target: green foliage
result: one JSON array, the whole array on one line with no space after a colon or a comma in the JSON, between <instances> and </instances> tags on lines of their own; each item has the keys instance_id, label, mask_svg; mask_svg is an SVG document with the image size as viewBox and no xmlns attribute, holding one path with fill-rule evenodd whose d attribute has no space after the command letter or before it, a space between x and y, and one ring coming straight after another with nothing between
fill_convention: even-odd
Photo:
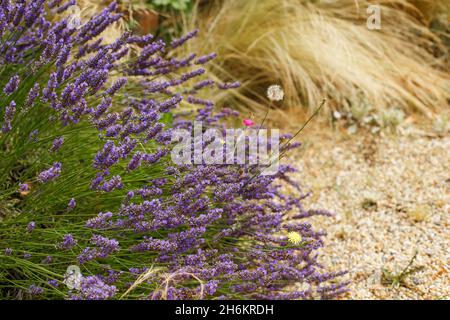
<instances>
[{"instance_id":1,"label":"green foliage","mask_svg":"<svg viewBox=\"0 0 450 320\"><path fill-rule=\"evenodd\" d=\"M159 7L163 7L167 9L171 9L179 11L186 11L191 8L192 4L192 0L151 0L150 2L151 4Z\"/></svg>"},{"instance_id":2,"label":"green foliage","mask_svg":"<svg viewBox=\"0 0 450 320\"><path fill-rule=\"evenodd\" d=\"M119 206L128 190L141 187L147 181L156 177L160 178L166 175L164 169L169 159L148 167L127 172L123 190L116 190L112 192L100 192L90 189L91 180L95 177L96 171L91 164L94 157L105 141L105 137L99 136L99 131L87 120L74 124L62 125L56 112L38 99L32 108L24 108L27 92L36 82L45 87L49 79L49 75L54 69L53 65L42 66L35 76L28 76L27 65L14 65L14 67L0 66L0 89L10 77L17 74L22 79L19 90L8 97L1 93L0 98L1 107L0 118L5 106L13 99L17 104L17 110L13 125L14 131L0 134L0 219L2 223L0 229L0 251L0 299L30 298L27 291L31 283L45 283L47 279L52 278L62 282L68 265L77 264L77 254L88 245L93 231L85 227L85 221L99 213L115 210ZM148 254L137 254L124 251L108 261L108 267L123 269L146 267L153 258ZM64 159L61 176L54 181L43 184L36 179L39 173L47 169L55 162ZM77 234L78 244L70 250L60 250L58 245L66 234ZM92 261L83 266L82 272L90 274L104 270L107 266L99 262ZM45 287L48 293L47 298L60 298L66 296L61 288ZM125 173L128 159L124 159L110 172L111 176ZM57 152L50 152L53 140L63 136L64 142ZM125 108L123 96L117 95L113 102L117 109ZM140 147L142 152L151 152L156 150L156 146L150 143ZM29 193L20 193L18 183L27 183L30 187ZM101 96L91 96L86 102L94 106L100 102ZM72 211L68 207L68 202L75 194L77 205ZM172 116L167 113L161 121L170 127L172 121ZM15 249L12 255L2 255L6 245ZM36 223L36 229L30 232L26 229L30 220ZM151 285L143 284L139 287L148 292L155 289ZM136 278L131 273L123 278L133 282ZM136 289L129 297L137 297L141 291ZM53 260L47 264L43 262L49 255ZM37 135L30 139L31 132L38 130ZM115 232L108 231L108 236L118 236ZM23 259L24 254L32 255L29 260ZM131 236L128 241L134 241Z\"/></svg>"},{"instance_id":3,"label":"green foliage","mask_svg":"<svg viewBox=\"0 0 450 320\"><path fill-rule=\"evenodd\" d=\"M416 267L413 267L413 264L417 257L418 252L416 251L405 268L401 272L397 273L389 271L385 268L382 269L382 283L391 287L396 288L402 286L409 287L406 281L409 276L424 268L420 266Z\"/></svg>"},{"instance_id":4,"label":"green foliage","mask_svg":"<svg viewBox=\"0 0 450 320\"><path fill-rule=\"evenodd\" d=\"M356 98L348 99L346 105L345 103L341 111L334 111L332 114L332 119L333 123L341 123L345 128L346 126L349 134L354 134L363 129L369 131L374 134L384 131L396 132L400 126L404 123L405 117L405 113L399 108L394 105L387 109L378 109L369 102L365 93L360 91L356 94Z\"/></svg>"}]
</instances>

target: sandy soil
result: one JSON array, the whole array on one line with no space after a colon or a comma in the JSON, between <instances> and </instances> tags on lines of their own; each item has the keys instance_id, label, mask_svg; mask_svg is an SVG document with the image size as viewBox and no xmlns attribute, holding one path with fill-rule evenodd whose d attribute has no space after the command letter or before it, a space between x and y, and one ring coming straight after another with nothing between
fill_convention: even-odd
<instances>
[{"instance_id":1,"label":"sandy soil","mask_svg":"<svg viewBox=\"0 0 450 320\"><path fill-rule=\"evenodd\" d=\"M412 128L399 135L385 134L376 136L360 133L350 136L344 133L311 131L301 138L306 144L288 158L299 170L297 177L306 191L311 190L314 194L307 201L313 208L324 208L336 213L333 218L315 217L312 222L316 228L325 229L328 233L325 246L321 251L321 261L336 270L349 270L348 278L352 281L351 292L344 297L348 299L450 299L450 257L449 253L450 235L449 228L450 206L450 135L439 136ZM399 277L410 263L409 268Z\"/></svg>"}]
</instances>

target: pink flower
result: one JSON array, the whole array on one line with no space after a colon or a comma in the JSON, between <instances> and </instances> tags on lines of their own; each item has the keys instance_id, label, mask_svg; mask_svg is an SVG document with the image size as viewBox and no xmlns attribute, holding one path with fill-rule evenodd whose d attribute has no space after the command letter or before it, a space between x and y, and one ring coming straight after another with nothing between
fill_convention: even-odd
<instances>
[{"instance_id":1,"label":"pink flower","mask_svg":"<svg viewBox=\"0 0 450 320\"><path fill-rule=\"evenodd\" d=\"M250 119L244 119L243 122L244 125L248 127L250 127L254 125L254 122Z\"/></svg>"}]
</instances>

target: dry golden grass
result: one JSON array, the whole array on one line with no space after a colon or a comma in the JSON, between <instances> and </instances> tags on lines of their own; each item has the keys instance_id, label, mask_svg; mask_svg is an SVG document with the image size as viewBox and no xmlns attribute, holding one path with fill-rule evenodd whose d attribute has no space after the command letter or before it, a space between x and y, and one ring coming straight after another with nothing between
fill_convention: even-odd
<instances>
[{"instance_id":1,"label":"dry golden grass","mask_svg":"<svg viewBox=\"0 0 450 320\"><path fill-rule=\"evenodd\" d=\"M330 1L292 0L236 0L216 1L212 0L188 17L183 17L186 32L198 27L201 31L198 39L189 43L184 54L188 51L200 54L215 51L220 57L209 67L212 78L218 81L239 80L243 83L242 89L214 93L216 100L232 104L261 118L269 105L264 93L268 86L275 83L281 84L286 92L284 103L269 113L269 118L278 122L295 124L301 116L315 108L324 97L328 99L327 108L334 110L351 110L356 104L368 104L372 110L385 110L391 108L399 108L409 113L417 111L429 117L448 107L449 87L444 59L438 59L430 52L446 50L440 44L439 40L427 27L431 18L450 13L450 3L444 0L387 0L379 1L382 7L382 30L370 31L366 26L366 9L371 1L351 0ZM126 21L132 21L138 12L145 9L145 0L121 0L120 7L127 14ZM78 0L83 16L90 17L112 1ZM112 41L128 26L122 21L102 35L106 41Z\"/></svg>"},{"instance_id":2,"label":"dry golden grass","mask_svg":"<svg viewBox=\"0 0 450 320\"><path fill-rule=\"evenodd\" d=\"M285 121L297 120L292 115L315 108L323 98L328 98L328 107L334 109L350 109L351 104L360 103L359 99L361 95L376 111L396 107L409 112L418 111L428 116L448 106L449 91L444 62L434 57L426 48L432 48L439 44L439 39L428 29L423 21L424 16L413 4L403 0L378 1L382 7L382 29L378 31L368 30L366 26L366 8L370 2L352 0L330 1L271 0L228 0L215 2L185 20L185 29L201 28L199 39L190 43L189 51L204 53L215 51L220 56L211 69L217 78L240 80L244 85L239 91L224 93L218 97L228 101L235 100L240 107L255 113L264 113L268 103L264 95L266 87L274 83L282 84L287 94L281 112L272 112L272 116Z\"/></svg>"},{"instance_id":3,"label":"dry golden grass","mask_svg":"<svg viewBox=\"0 0 450 320\"><path fill-rule=\"evenodd\" d=\"M450 2L445 0L409 0L409 2L415 6L419 10L423 16L428 21L441 15L447 15L447 20L450 12Z\"/></svg>"}]
</instances>

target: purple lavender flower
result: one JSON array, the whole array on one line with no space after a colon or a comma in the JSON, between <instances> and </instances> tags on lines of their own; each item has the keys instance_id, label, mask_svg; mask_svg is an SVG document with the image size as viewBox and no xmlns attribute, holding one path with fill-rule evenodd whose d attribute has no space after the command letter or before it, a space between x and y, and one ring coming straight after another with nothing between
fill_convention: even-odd
<instances>
[{"instance_id":1,"label":"purple lavender flower","mask_svg":"<svg viewBox=\"0 0 450 320\"><path fill-rule=\"evenodd\" d=\"M46 256L44 260L41 262L44 264L48 264L52 263L53 259L52 256Z\"/></svg>"},{"instance_id":2,"label":"purple lavender flower","mask_svg":"<svg viewBox=\"0 0 450 320\"><path fill-rule=\"evenodd\" d=\"M55 162L49 169L44 171L40 173L38 177L38 181L45 183L52 181L59 177L59 174L60 176L62 166L60 162Z\"/></svg>"},{"instance_id":3,"label":"purple lavender flower","mask_svg":"<svg viewBox=\"0 0 450 320\"><path fill-rule=\"evenodd\" d=\"M74 198L71 198L68 203L68 208L69 210L73 210L75 208L76 204L76 203Z\"/></svg>"},{"instance_id":4,"label":"purple lavender flower","mask_svg":"<svg viewBox=\"0 0 450 320\"><path fill-rule=\"evenodd\" d=\"M219 283L220 282L216 280L212 280L208 282L207 282L204 287L204 290L206 294L212 296L216 291L218 287Z\"/></svg>"},{"instance_id":5,"label":"purple lavender flower","mask_svg":"<svg viewBox=\"0 0 450 320\"><path fill-rule=\"evenodd\" d=\"M25 104L26 107L31 107L34 105L35 101L39 95L40 91L40 86L37 82L30 90L27 97Z\"/></svg>"},{"instance_id":6,"label":"purple lavender flower","mask_svg":"<svg viewBox=\"0 0 450 320\"><path fill-rule=\"evenodd\" d=\"M97 119L101 117L112 104L112 99L109 97L105 98L103 98L99 105L98 104L96 111L95 109L94 115L95 119Z\"/></svg>"},{"instance_id":7,"label":"purple lavender flower","mask_svg":"<svg viewBox=\"0 0 450 320\"><path fill-rule=\"evenodd\" d=\"M140 45L146 45L150 43L154 39L153 35L149 34L148 35L142 36L132 36L128 38L126 42L132 44L130 43L134 43Z\"/></svg>"},{"instance_id":8,"label":"purple lavender flower","mask_svg":"<svg viewBox=\"0 0 450 320\"><path fill-rule=\"evenodd\" d=\"M6 133L12 130L12 126L11 123L13 119L14 115L16 111L16 104L13 100L8 107L7 106L5 111L4 118L4 122L1 131L4 133Z\"/></svg>"},{"instance_id":9,"label":"purple lavender flower","mask_svg":"<svg viewBox=\"0 0 450 320\"><path fill-rule=\"evenodd\" d=\"M187 81L191 79L199 76L205 73L205 69L203 68L199 68L199 69L192 71L186 73L181 76L180 80L183 82Z\"/></svg>"},{"instance_id":10,"label":"purple lavender flower","mask_svg":"<svg viewBox=\"0 0 450 320\"><path fill-rule=\"evenodd\" d=\"M130 161L127 166L127 170L131 171L134 170L140 166L142 158L142 153L138 152L136 153L135 153Z\"/></svg>"},{"instance_id":11,"label":"purple lavender flower","mask_svg":"<svg viewBox=\"0 0 450 320\"><path fill-rule=\"evenodd\" d=\"M25 25L28 29L29 28L38 21L39 21L38 17L43 14L43 7L44 0L38 0L30 3L25 12L24 17L25 21Z\"/></svg>"},{"instance_id":12,"label":"purple lavender flower","mask_svg":"<svg viewBox=\"0 0 450 320\"><path fill-rule=\"evenodd\" d=\"M147 271L149 269L147 268L136 268L132 267L134 268L129 268L129 272L133 274L138 275L143 273Z\"/></svg>"},{"instance_id":13,"label":"purple lavender flower","mask_svg":"<svg viewBox=\"0 0 450 320\"><path fill-rule=\"evenodd\" d=\"M33 221L31 221L27 226L27 230L28 232L32 232L35 228L36 227L36 223Z\"/></svg>"},{"instance_id":14,"label":"purple lavender flower","mask_svg":"<svg viewBox=\"0 0 450 320\"><path fill-rule=\"evenodd\" d=\"M68 43L70 44L65 45L60 51L57 57L56 66L60 68L62 68L69 58L71 49L72 49L72 43Z\"/></svg>"},{"instance_id":15,"label":"purple lavender flower","mask_svg":"<svg viewBox=\"0 0 450 320\"><path fill-rule=\"evenodd\" d=\"M76 0L69 0L68 2L61 6L57 9L57 13L61 13L65 11L70 7L76 4Z\"/></svg>"},{"instance_id":16,"label":"purple lavender flower","mask_svg":"<svg viewBox=\"0 0 450 320\"><path fill-rule=\"evenodd\" d=\"M132 32L128 31L126 32L124 32L115 42L108 46L109 49L113 52L115 52L121 49L128 41L132 34Z\"/></svg>"},{"instance_id":17,"label":"purple lavender flower","mask_svg":"<svg viewBox=\"0 0 450 320\"><path fill-rule=\"evenodd\" d=\"M57 247L64 250L68 250L73 248L77 243L77 242L76 238L75 240L72 234L67 234L63 236L63 241L57 245Z\"/></svg>"},{"instance_id":18,"label":"purple lavender flower","mask_svg":"<svg viewBox=\"0 0 450 320\"><path fill-rule=\"evenodd\" d=\"M104 213L100 212L97 216L97 217L89 219L86 223L86 227L94 229L105 229L113 225L111 219L114 215L110 212L108 212Z\"/></svg>"},{"instance_id":19,"label":"purple lavender flower","mask_svg":"<svg viewBox=\"0 0 450 320\"><path fill-rule=\"evenodd\" d=\"M228 83L218 84L218 88L223 90L239 88L241 85L241 83L237 81L236 82Z\"/></svg>"},{"instance_id":20,"label":"purple lavender flower","mask_svg":"<svg viewBox=\"0 0 450 320\"><path fill-rule=\"evenodd\" d=\"M93 260L96 259L97 255L97 250L94 248L87 247L83 249L83 250L78 256L77 258L80 265Z\"/></svg>"},{"instance_id":21,"label":"purple lavender flower","mask_svg":"<svg viewBox=\"0 0 450 320\"><path fill-rule=\"evenodd\" d=\"M48 79L47 87L44 88L42 92L41 101L45 103L46 102L56 100L57 96L55 92L55 90L58 84L57 75L56 73L52 73L50 76L49 81Z\"/></svg>"},{"instance_id":22,"label":"purple lavender flower","mask_svg":"<svg viewBox=\"0 0 450 320\"><path fill-rule=\"evenodd\" d=\"M99 172L96 176L91 182L90 188L93 190L98 190L102 181L104 180L103 174Z\"/></svg>"},{"instance_id":23,"label":"purple lavender flower","mask_svg":"<svg viewBox=\"0 0 450 320\"><path fill-rule=\"evenodd\" d=\"M152 154L144 154L142 158L142 161L146 163L148 165L156 163L166 154L167 150L158 150L156 153Z\"/></svg>"},{"instance_id":24,"label":"purple lavender flower","mask_svg":"<svg viewBox=\"0 0 450 320\"><path fill-rule=\"evenodd\" d=\"M12 254L13 250L14 249L8 248L7 247L4 251L4 255L9 256Z\"/></svg>"},{"instance_id":25,"label":"purple lavender flower","mask_svg":"<svg viewBox=\"0 0 450 320\"><path fill-rule=\"evenodd\" d=\"M29 290L29 292L30 294L35 296L40 295L44 292L44 289L41 287L34 285L30 285Z\"/></svg>"},{"instance_id":26,"label":"purple lavender flower","mask_svg":"<svg viewBox=\"0 0 450 320\"><path fill-rule=\"evenodd\" d=\"M105 136L108 137L116 137L122 132L123 128L123 126L118 124L117 125L113 125L108 127L106 130Z\"/></svg>"},{"instance_id":27,"label":"purple lavender flower","mask_svg":"<svg viewBox=\"0 0 450 320\"><path fill-rule=\"evenodd\" d=\"M19 25L21 21L25 11L26 3L17 3L15 8L16 10L13 22L14 27Z\"/></svg>"},{"instance_id":28,"label":"purple lavender flower","mask_svg":"<svg viewBox=\"0 0 450 320\"><path fill-rule=\"evenodd\" d=\"M176 95L171 98L167 100L160 103L159 106L159 110L162 114L163 113L169 112L170 109L174 108L182 101L183 97L180 95Z\"/></svg>"},{"instance_id":29,"label":"purple lavender flower","mask_svg":"<svg viewBox=\"0 0 450 320\"><path fill-rule=\"evenodd\" d=\"M158 40L158 41L150 43L143 48L138 59L138 63L141 64L145 63L146 60L153 55L158 52L160 52L164 51L165 45L165 44L162 40Z\"/></svg>"},{"instance_id":30,"label":"purple lavender flower","mask_svg":"<svg viewBox=\"0 0 450 320\"><path fill-rule=\"evenodd\" d=\"M195 85L194 85L193 89L195 90L199 90L206 87L211 86L215 83L213 80L209 80L208 78L208 80L204 80L199 82Z\"/></svg>"},{"instance_id":31,"label":"purple lavender flower","mask_svg":"<svg viewBox=\"0 0 450 320\"><path fill-rule=\"evenodd\" d=\"M198 34L199 30L197 29L188 33L182 37L178 39L174 39L171 43L171 47L174 48L176 48L182 45L187 41L193 38Z\"/></svg>"},{"instance_id":32,"label":"purple lavender flower","mask_svg":"<svg viewBox=\"0 0 450 320\"><path fill-rule=\"evenodd\" d=\"M199 58L195 61L195 64L204 64L216 58L217 56L217 54L216 53L213 53L206 55Z\"/></svg>"},{"instance_id":33,"label":"purple lavender flower","mask_svg":"<svg viewBox=\"0 0 450 320\"><path fill-rule=\"evenodd\" d=\"M121 78L117 80L110 88L106 90L106 93L110 95L113 95L123 87L127 82L127 78Z\"/></svg>"},{"instance_id":34,"label":"purple lavender flower","mask_svg":"<svg viewBox=\"0 0 450 320\"><path fill-rule=\"evenodd\" d=\"M79 264L83 264L89 261L99 258L106 258L110 255L114 253L119 251L119 242L114 239L109 239L105 237L98 235L94 235L91 239L91 243L96 246L94 248L86 247L81 253L78 257Z\"/></svg>"},{"instance_id":35,"label":"purple lavender flower","mask_svg":"<svg viewBox=\"0 0 450 320\"><path fill-rule=\"evenodd\" d=\"M138 190L137 193L140 194L143 199L150 198L157 196L159 196L162 194L162 190L161 189L154 186L145 186L145 187Z\"/></svg>"},{"instance_id":36,"label":"purple lavender flower","mask_svg":"<svg viewBox=\"0 0 450 320\"><path fill-rule=\"evenodd\" d=\"M116 113L111 113L113 114L109 114L104 118L97 121L96 120L96 125L98 130L103 130L108 128L114 125L119 119L119 115Z\"/></svg>"},{"instance_id":37,"label":"purple lavender flower","mask_svg":"<svg viewBox=\"0 0 450 320\"><path fill-rule=\"evenodd\" d=\"M109 239L105 237L99 235L95 235L91 238L91 242L94 246L95 244L99 250L97 253L97 257L104 258L111 254L112 253L119 251L119 243L117 240L113 239Z\"/></svg>"},{"instance_id":38,"label":"purple lavender flower","mask_svg":"<svg viewBox=\"0 0 450 320\"><path fill-rule=\"evenodd\" d=\"M39 133L40 132L36 129L37 130L33 130L29 135L29 140L32 141L36 142L38 141L37 136Z\"/></svg>"},{"instance_id":39,"label":"purple lavender flower","mask_svg":"<svg viewBox=\"0 0 450 320\"><path fill-rule=\"evenodd\" d=\"M146 92L149 93L153 93L160 92L166 89L171 86L171 83L168 81L153 81L145 84Z\"/></svg>"},{"instance_id":40,"label":"purple lavender flower","mask_svg":"<svg viewBox=\"0 0 450 320\"><path fill-rule=\"evenodd\" d=\"M29 191L30 189L28 184L26 183L19 183L19 190L21 193L25 193Z\"/></svg>"},{"instance_id":41,"label":"purple lavender flower","mask_svg":"<svg viewBox=\"0 0 450 320\"><path fill-rule=\"evenodd\" d=\"M50 148L50 152L55 152L61 147L64 142L64 137L62 136L53 140L52 147Z\"/></svg>"},{"instance_id":42,"label":"purple lavender flower","mask_svg":"<svg viewBox=\"0 0 450 320\"><path fill-rule=\"evenodd\" d=\"M114 297L116 291L116 287L112 285L107 285L100 277L96 276L89 276L82 279L81 284L80 294L82 299L93 300L106 300Z\"/></svg>"},{"instance_id":43,"label":"purple lavender flower","mask_svg":"<svg viewBox=\"0 0 450 320\"><path fill-rule=\"evenodd\" d=\"M53 279L47 281L48 285L53 286L51 287L57 288L59 286L59 282L57 280Z\"/></svg>"},{"instance_id":44,"label":"purple lavender flower","mask_svg":"<svg viewBox=\"0 0 450 320\"><path fill-rule=\"evenodd\" d=\"M117 175L113 177L112 176L111 180L107 181L103 184L102 189L103 191L110 192L116 189L122 189L123 187L121 176Z\"/></svg>"},{"instance_id":45,"label":"purple lavender flower","mask_svg":"<svg viewBox=\"0 0 450 320\"><path fill-rule=\"evenodd\" d=\"M8 83L7 83L3 89L3 91L6 95L10 95L15 92L18 88L20 81L20 77L17 75L16 75L12 77L11 78Z\"/></svg>"}]
</instances>

